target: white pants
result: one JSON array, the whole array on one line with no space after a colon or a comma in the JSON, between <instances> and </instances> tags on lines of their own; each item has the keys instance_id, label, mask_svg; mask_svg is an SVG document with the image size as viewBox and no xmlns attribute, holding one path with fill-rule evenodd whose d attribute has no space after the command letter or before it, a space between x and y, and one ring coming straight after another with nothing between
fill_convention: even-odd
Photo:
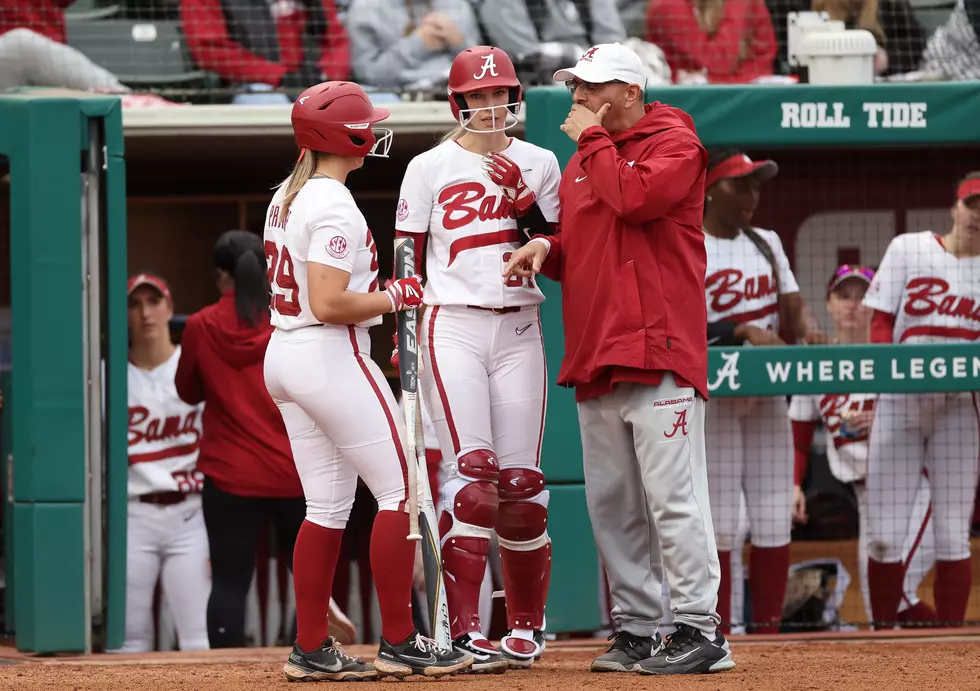
<instances>
[{"instance_id":1,"label":"white pants","mask_svg":"<svg viewBox=\"0 0 980 691\"><path fill-rule=\"evenodd\" d=\"M176 627L180 650L200 650L209 648L206 613L211 584L209 569L209 546L199 494L193 494L181 503L167 506L145 503L133 498L128 502L126 631L124 647L113 652L147 652L153 649L153 605L155 588L159 579Z\"/></svg>"},{"instance_id":2,"label":"white pants","mask_svg":"<svg viewBox=\"0 0 980 691\"><path fill-rule=\"evenodd\" d=\"M370 339L367 329L352 327L312 326L289 331L276 330L270 340L265 359L265 378L267 387L281 414L290 440L291 449L307 502L306 519L325 528L340 529L345 528L354 501L358 477L362 478L376 499L379 510L406 510L407 492L407 465L404 421L387 381L370 356Z\"/></svg>"},{"instance_id":3,"label":"white pants","mask_svg":"<svg viewBox=\"0 0 980 691\"><path fill-rule=\"evenodd\" d=\"M789 544L791 537L793 489L793 464L794 454L791 424L788 418L788 404L782 396L754 398L719 398L709 401L706 407L706 445L708 457L708 475L711 509L719 551L732 551L738 548L736 541L739 526L740 504L743 492L752 545L765 548L780 547Z\"/></svg>"},{"instance_id":4,"label":"white pants","mask_svg":"<svg viewBox=\"0 0 980 691\"><path fill-rule=\"evenodd\" d=\"M871 557L880 562L893 563L901 560L907 536L912 529L916 497L925 481L923 469L927 471L931 493L936 560L956 561L970 558L970 527L976 495L980 449L980 429L977 424L980 413L980 395L968 393L942 394L882 394L877 402L870 441L867 486Z\"/></svg>"}]
</instances>

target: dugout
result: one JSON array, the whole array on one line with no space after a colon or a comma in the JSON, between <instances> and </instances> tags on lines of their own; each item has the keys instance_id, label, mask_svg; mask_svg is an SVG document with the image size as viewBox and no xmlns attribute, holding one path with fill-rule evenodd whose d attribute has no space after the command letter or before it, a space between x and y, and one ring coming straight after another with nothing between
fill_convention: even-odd
<instances>
[{"instance_id":1,"label":"dugout","mask_svg":"<svg viewBox=\"0 0 980 691\"><path fill-rule=\"evenodd\" d=\"M78 238L82 226L79 160L87 172L88 129L80 124L99 103L114 197L106 222L125 222L124 254L108 259L120 297L122 276L141 268L159 272L171 282L177 313L192 313L217 298L210 267L213 240L230 227L260 232L271 189L288 173L295 159L287 106L181 106L120 111L114 99L65 98L55 107L38 95L33 108L65 111L54 117L47 156L15 160L27 141L38 136L38 117L16 116L4 97L2 153L12 158L0 174L12 173L11 181L0 184L0 246L11 250L0 284L0 308L20 304L25 243L40 253L57 237ZM805 296L820 312L825 279L832 265L880 256L888 239L905 230L943 224L954 180L980 161L980 83L859 86L672 87L649 92L648 96L689 110L707 146L738 145L756 158L773 157L780 163L780 176L767 185L756 219L758 225L779 231ZM551 532L556 547L547 627L558 633L601 629L599 566L585 507L576 416L571 392L552 387L544 444L544 468L552 488ZM446 103L403 102L391 105L395 141L389 161L372 160L350 181L376 238L382 268L391 267L392 223L404 164L454 126ZM60 584L31 578L11 556L51 554L35 536L21 532L17 505L28 501L4 486L8 604L29 593L34 606L15 622L19 648L36 651L83 650L85 624L67 639L60 631L70 613L87 616L83 607L70 608L66 599L45 600ZM40 370L31 377L48 376L63 388L37 388L30 404L5 390L4 443L14 438L14 462L6 466L23 473L20 458L29 457L35 474L60 450L41 444L51 418L64 419L63 409L43 407L41 393L56 391L58 402L73 401L76 440L82 439L82 365L76 361L70 368ZM81 339L83 314L76 301L56 321L33 318L26 345L15 346L13 359L33 373L32 360L63 362L70 342ZM562 88L531 89L525 118L516 133L554 150L563 164L573 148L559 128L571 99ZM65 293L48 295L52 303L78 289L82 275L78 244L59 269L41 256L29 260L40 290L43 270L65 282ZM548 300L544 306L547 353L552 378L561 359L560 293L544 280ZM394 322L390 319L374 333L374 358L395 378L387 365ZM84 542L57 551L62 574L83 572ZM15 379L16 395L33 395ZM61 594L69 599L83 593L81 587ZM20 308L36 315L37 302ZM713 353L712 372L721 366ZM125 532L117 521L110 529Z\"/></svg>"}]
</instances>

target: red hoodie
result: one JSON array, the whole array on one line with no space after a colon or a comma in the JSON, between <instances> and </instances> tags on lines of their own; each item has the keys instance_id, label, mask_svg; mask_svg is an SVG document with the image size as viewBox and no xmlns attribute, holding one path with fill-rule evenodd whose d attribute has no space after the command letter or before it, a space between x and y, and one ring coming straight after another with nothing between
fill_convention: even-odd
<instances>
[{"instance_id":1,"label":"red hoodie","mask_svg":"<svg viewBox=\"0 0 980 691\"><path fill-rule=\"evenodd\" d=\"M17 28L26 28L60 43L66 43L66 36L64 10L73 4L75 0L13 0L9 2L5 2L0 10L0 35Z\"/></svg>"},{"instance_id":2,"label":"red hoodie","mask_svg":"<svg viewBox=\"0 0 980 691\"><path fill-rule=\"evenodd\" d=\"M177 392L181 399L190 404L205 402L202 424L203 431L197 467L221 490L236 495L262 497L300 497L303 492L293 461L288 438L281 415L265 387L263 367L265 353L272 330L266 315L262 324L253 328L239 321L235 308L234 293L228 290L218 302L199 311L188 319L181 342L181 354L175 378Z\"/></svg>"},{"instance_id":3,"label":"red hoodie","mask_svg":"<svg viewBox=\"0 0 980 691\"><path fill-rule=\"evenodd\" d=\"M577 401L608 392L617 380L656 384L664 371L673 372L680 385L691 384L707 399L707 317L704 290L706 262L702 223L707 154L696 134L692 118L682 111L660 103L646 104L646 114L633 128L611 135L601 127L589 127L579 137L577 150L564 170L559 189L561 212L558 235L550 236L551 250L541 271L561 283L565 354L557 383L577 387Z\"/></svg>"}]
</instances>

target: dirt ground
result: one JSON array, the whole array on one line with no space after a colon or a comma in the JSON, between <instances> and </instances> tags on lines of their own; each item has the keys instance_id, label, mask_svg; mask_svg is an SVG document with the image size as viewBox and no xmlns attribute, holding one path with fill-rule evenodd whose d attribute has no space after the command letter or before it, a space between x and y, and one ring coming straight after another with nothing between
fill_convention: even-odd
<instances>
[{"instance_id":1,"label":"dirt ground","mask_svg":"<svg viewBox=\"0 0 980 691\"><path fill-rule=\"evenodd\" d=\"M360 682L357 690L391 689L393 684L437 684L446 691L454 684L468 691L547 691L582 688L597 691L620 689L654 689L667 691L708 690L788 690L847 689L885 691L940 689L980 689L980 635L945 636L941 638L877 638L859 637L841 640L808 640L800 638L787 642L733 641L733 653L738 667L731 671L712 675L679 677L643 677L632 674L589 674L589 661L605 647L605 641L570 641L551 645L544 658L531 670L495 676L466 675L442 680L411 678L404 681ZM157 653L146 656L32 657L0 649L0 689L15 691L57 690L104 691L147 689L154 691L243 691L290 687L280 672L287 651L284 647L183 653ZM367 646L354 646L349 651L370 659L375 651Z\"/></svg>"}]
</instances>

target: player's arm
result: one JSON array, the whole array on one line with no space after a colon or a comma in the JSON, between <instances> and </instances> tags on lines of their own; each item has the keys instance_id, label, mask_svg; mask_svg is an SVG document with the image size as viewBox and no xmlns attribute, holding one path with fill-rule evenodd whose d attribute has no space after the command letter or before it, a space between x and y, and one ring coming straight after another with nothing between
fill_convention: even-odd
<instances>
[{"instance_id":1,"label":"player's arm","mask_svg":"<svg viewBox=\"0 0 980 691\"><path fill-rule=\"evenodd\" d=\"M400 189L398 205L396 210L395 237L414 237L415 270L419 275L423 274L425 248L432 210L434 193L425 171L424 159L418 156L411 160L406 168Z\"/></svg>"},{"instance_id":2,"label":"player's arm","mask_svg":"<svg viewBox=\"0 0 980 691\"><path fill-rule=\"evenodd\" d=\"M192 315L186 322L181 339L181 352L175 375L175 387L179 398L189 405L195 405L204 401L204 391L198 367L199 327L199 321L196 315Z\"/></svg>"},{"instance_id":3,"label":"player's arm","mask_svg":"<svg viewBox=\"0 0 980 691\"><path fill-rule=\"evenodd\" d=\"M878 310L874 310L871 323L871 330L870 337L871 343L878 344L891 344L894 340L894 329L896 318L893 314Z\"/></svg>"},{"instance_id":4,"label":"player's arm","mask_svg":"<svg viewBox=\"0 0 980 691\"><path fill-rule=\"evenodd\" d=\"M805 523L807 519L805 501L805 497L802 491L802 483L807 471L808 459L820 413L815 397L802 395L796 395L790 398L789 417L791 421L794 444L794 495L793 518L798 522Z\"/></svg>"},{"instance_id":5,"label":"player's arm","mask_svg":"<svg viewBox=\"0 0 980 691\"><path fill-rule=\"evenodd\" d=\"M907 280L906 255L915 247L906 246L914 239L906 235L899 235L891 241L864 297L863 304L874 310L871 325L871 342L878 344L892 343L895 339L894 332L896 317L902 301Z\"/></svg>"},{"instance_id":6,"label":"player's arm","mask_svg":"<svg viewBox=\"0 0 980 691\"><path fill-rule=\"evenodd\" d=\"M361 293L348 290L351 274L347 271L312 261L307 262L307 276L310 308L315 318L326 324L343 325L353 324L370 319L395 310L394 305L386 292Z\"/></svg>"},{"instance_id":7,"label":"player's arm","mask_svg":"<svg viewBox=\"0 0 980 691\"><path fill-rule=\"evenodd\" d=\"M598 125L583 130L578 140L578 150L581 156L581 164L597 196L621 218L631 224L642 224L664 215L689 195L702 178L704 171L704 152L693 133L663 133L664 143L658 142L645 153L646 158L629 160L623 157L606 130Z\"/></svg>"}]
</instances>

